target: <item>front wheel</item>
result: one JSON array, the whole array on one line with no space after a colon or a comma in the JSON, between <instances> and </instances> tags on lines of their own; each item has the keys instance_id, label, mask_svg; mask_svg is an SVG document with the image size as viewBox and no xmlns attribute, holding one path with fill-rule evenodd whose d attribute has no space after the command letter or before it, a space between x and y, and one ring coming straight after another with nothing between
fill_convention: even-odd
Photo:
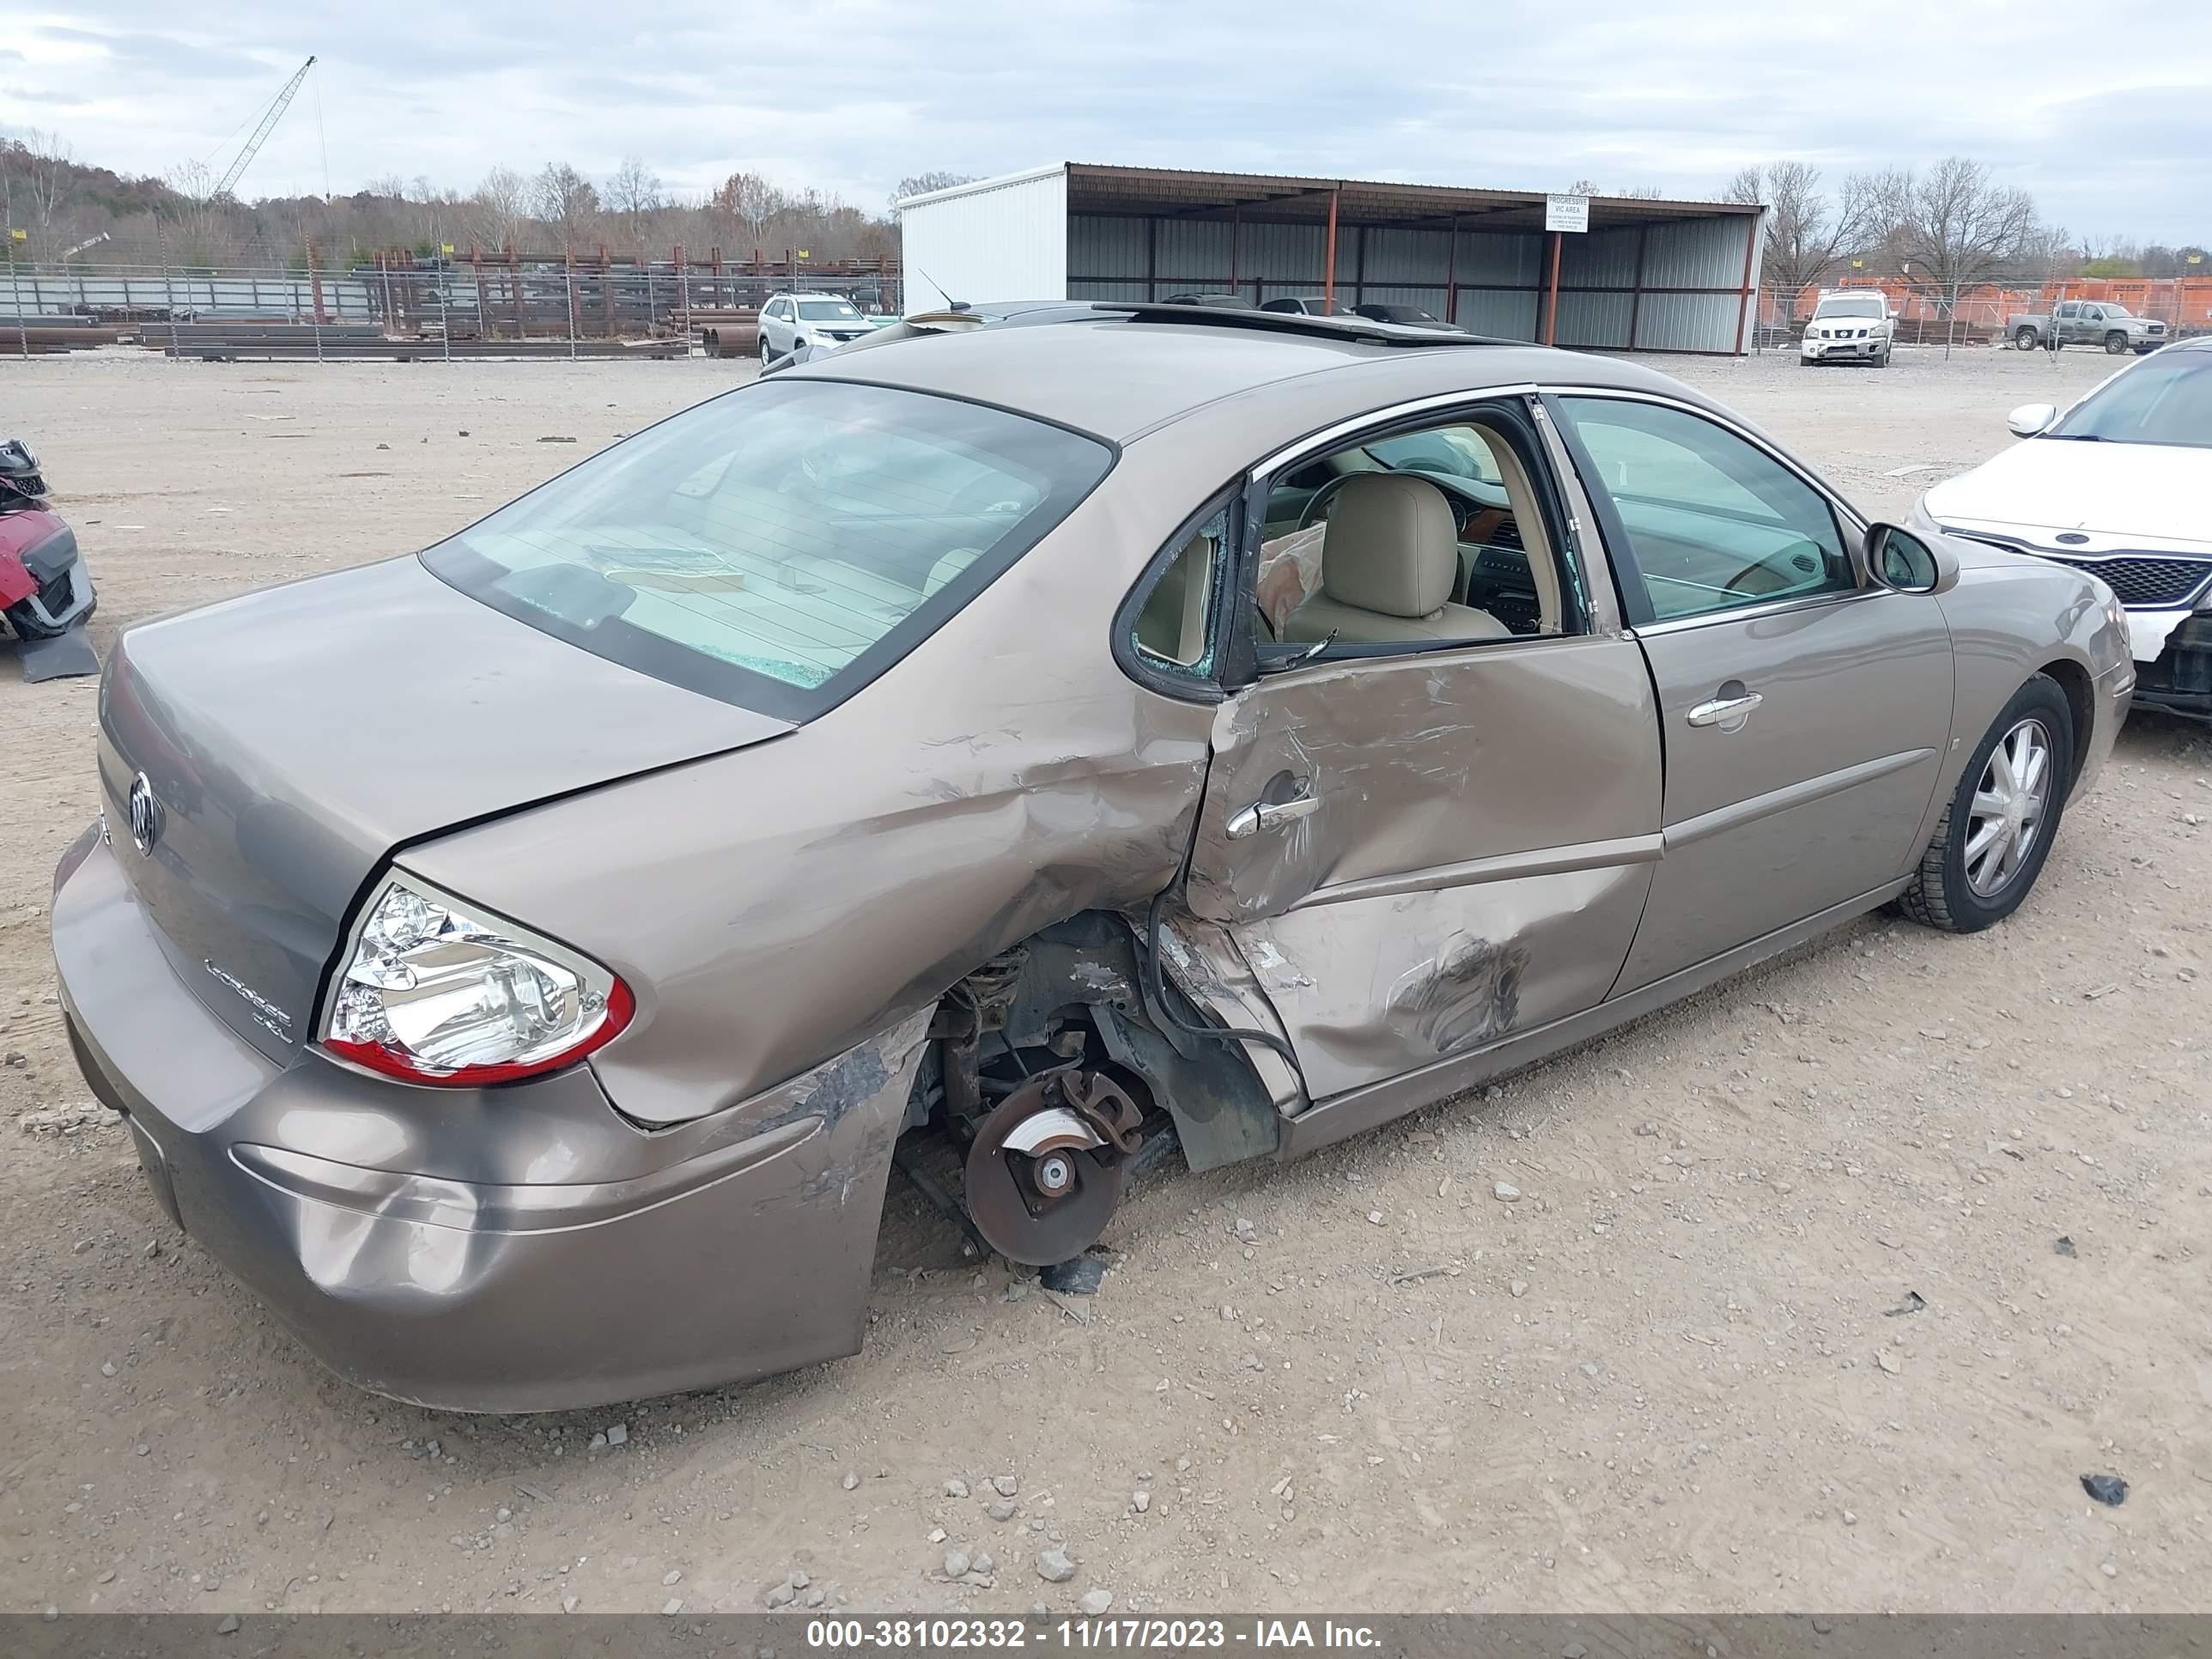
<instances>
[{"instance_id":1,"label":"front wheel","mask_svg":"<svg viewBox=\"0 0 2212 1659\"><path fill-rule=\"evenodd\" d=\"M1885 369L1889 366L1893 348L1886 347L1875 361L1875 367Z\"/></svg>"},{"instance_id":2,"label":"front wheel","mask_svg":"<svg viewBox=\"0 0 2212 1659\"><path fill-rule=\"evenodd\" d=\"M2075 736L2071 710L2063 690L2049 677L2038 673L2015 693L1972 757L1911 884L1899 899L1905 914L1924 925L1967 933L1990 927L2017 909L2039 877L2058 827L2074 770Z\"/></svg>"},{"instance_id":3,"label":"front wheel","mask_svg":"<svg viewBox=\"0 0 2212 1659\"><path fill-rule=\"evenodd\" d=\"M2104 346L2108 355L2125 355L2130 349L2128 337L2124 331L2115 331L2106 333L2104 341Z\"/></svg>"}]
</instances>

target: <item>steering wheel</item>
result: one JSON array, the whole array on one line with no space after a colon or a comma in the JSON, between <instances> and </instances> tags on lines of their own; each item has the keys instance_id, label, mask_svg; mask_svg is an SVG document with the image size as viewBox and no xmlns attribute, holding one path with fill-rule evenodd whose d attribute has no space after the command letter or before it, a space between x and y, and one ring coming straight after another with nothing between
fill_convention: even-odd
<instances>
[{"instance_id":1,"label":"steering wheel","mask_svg":"<svg viewBox=\"0 0 2212 1659\"><path fill-rule=\"evenodd\" d=\"M1319 515L1321 509L1334 495L1353 478L1374 475L1355 471L1334 475L1312 493L1302 509L1295 530L1300 532L1310 527Z\"/></svg>"},{"instance_id":2,"label":"steering wheel","mask_svg":"<svg viewBox=\"0 0 2212 1659\"><path fill-rule=\"evenodd\" d=\"M1723 585L1725 591L1753 598L1766 598L1789 591L1790 583L1765 563L1753 562L1739 570ZM1762 579L1765 586L1754 586L1750 584L1753 579Z\"/></svg>"}]
</instances>

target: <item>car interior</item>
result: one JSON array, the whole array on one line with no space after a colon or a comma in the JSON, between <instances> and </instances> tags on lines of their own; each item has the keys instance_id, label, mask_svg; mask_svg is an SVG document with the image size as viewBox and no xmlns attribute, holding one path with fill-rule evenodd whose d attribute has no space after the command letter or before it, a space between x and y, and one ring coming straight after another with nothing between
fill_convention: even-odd
<instances>
[{"instance_id":1,"label":"car interior","mask_svg":"<svg viewBox=\"0 0 2212 1659\"><path fill-rule=\"evenodd\" d=\"M1136 643L1140 651L1161 663L1185 669L1200 667L1208 650L1211 605L1219 550L1225 533L1226 515L1218 513L1188 538L1146 599L1135 622Z\"/></svg>"},{"instance_id":2,"label":"car interior","mask_svg":"<svg viewBox=\"0 0 2212 1659\"><path fill-rule=\"evenodd\" d=\"M1277 478L1268 496L1255 593L1261 637L1287 642L1378 643L1484 640L1575 631L1560 568L1528 468L1505 432L1486 422L1462 421L1346 447Z\"/></svg>"}]
</instances>

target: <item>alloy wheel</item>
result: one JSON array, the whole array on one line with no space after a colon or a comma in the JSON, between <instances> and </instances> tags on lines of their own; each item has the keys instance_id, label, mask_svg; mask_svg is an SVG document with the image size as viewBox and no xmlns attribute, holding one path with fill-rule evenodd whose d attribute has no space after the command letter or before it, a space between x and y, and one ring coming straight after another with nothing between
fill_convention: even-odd
<instances>
[{"instance_id":1,"label":"alloy wheel","mask_svg":"<svg viewBox=\"0 0 2212 1659\"><path fill-rule=\"evenodd\" d=\"M1972 800L1963 862L1969 886L1980 899L1991 899L2014 881L2038 842L2045 816L2051 777L2052 744L2050 732L2040 717L2030 716L2012 726L1992 750Z\"/></svg>"}]
</instances>

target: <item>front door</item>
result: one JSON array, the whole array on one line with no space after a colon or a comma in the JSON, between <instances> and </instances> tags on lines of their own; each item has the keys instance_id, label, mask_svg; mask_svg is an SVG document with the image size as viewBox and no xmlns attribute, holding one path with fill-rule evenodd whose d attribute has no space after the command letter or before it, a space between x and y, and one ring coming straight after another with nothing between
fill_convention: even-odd
<instances>
[{"instance_id":1,"label":"front door","mask_svg":"<svg viewBox=\"0 0 2212 1659\"><path fill-rule=\"evenodd\" d=\"M1462 416L1431 455L1405 446L1333 458L1368 471L1331 493L1310 628L1293 612L1285 638L1317 643L1271 647L1278 671L1230 694L1219 708L1185 902L1195 915L1226 926L1285 1027L1314 1102L1460 1055L1598 1004L1612 985L1632 939L1660 848L1659 741L1653 690L1639 650L1615 628L1597 632L1577 596L1589 590L1559 554L1565 520L1526 416ZM1547 562L1533 614L1483 610L1488 576L1526 556ZM1253 509L1262 523L1281 520L1262 498ZM1283 474L1303 486L1308 456Z\"/></svg>"},{"instance_id":2,"label":"front door","mask_svg":"<svg viewBox=\"0 0 2212 1659\"><path fill-rule=\"evenodd\" d=\"M1863 584L1848 532L1825 493L1748 435L1685 407L1651 399L1565 395L1557 406L1577 440L1577 463L1598 503L1657 695L1667 759L1663 855L1617 994L1626 992L1892 883L1905 872L1936 784L1953 709L1951 645L1941 609L1929 599Z\"/></svg>"}]
</instances>

